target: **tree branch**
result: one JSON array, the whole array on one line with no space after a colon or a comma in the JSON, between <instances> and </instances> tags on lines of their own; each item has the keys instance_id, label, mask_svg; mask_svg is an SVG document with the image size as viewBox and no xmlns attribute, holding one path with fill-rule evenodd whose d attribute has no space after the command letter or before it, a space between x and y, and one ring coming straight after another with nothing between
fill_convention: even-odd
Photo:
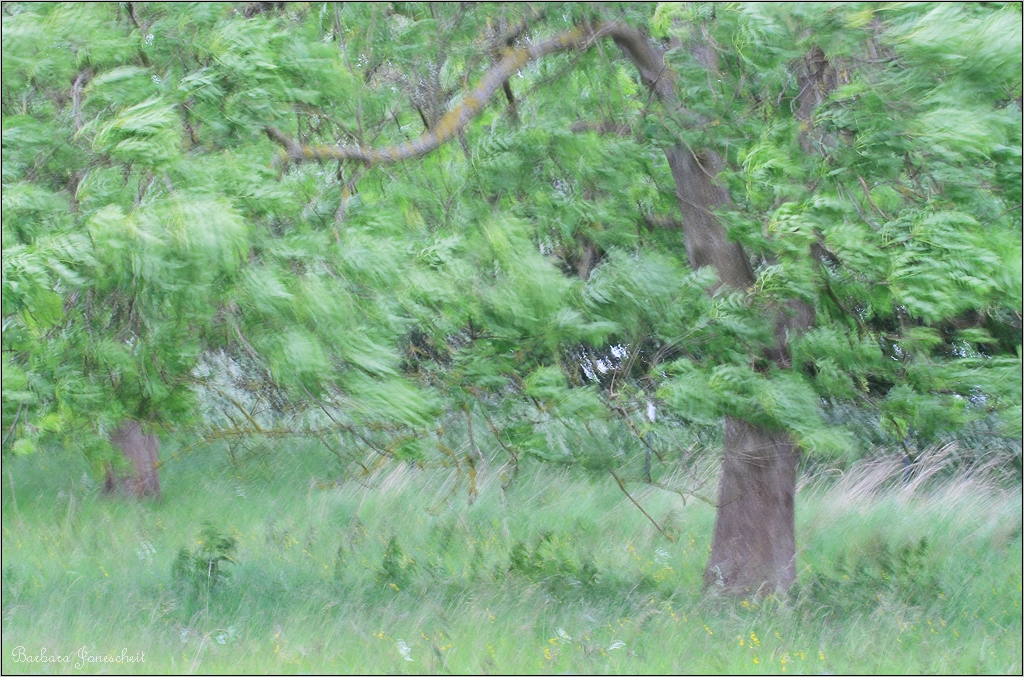
<instances>
[{"instance_id":1,"label":"tree branch","mask_svg":"<svg viewBox=\"0 0 1024 677\"><path fill-rule=\"evenodd\" d=\"M0 444L0 448L6 445L8 441L11 437L14 431L22 410L23 403L19 403L18 409L14 418L14 420L3 440Z\"/></svg>"},{"instance_id":2,"label":"tree branch","mask_svg":"<svg viewBox=\"0 0 1024 677\"><path fill-rule=\"evenodd\" d=\"M609 472L615 480L622 491L627 497L643 514L655 527L659 532L671 542L675 542L675 538L666 532L664 530L630 494L622 481L610 467Z\"/></svg>"},{"instance_id":3,"label":"tree branch","mask_svg":"<svg viewBox=\"0 0 1024 677\"><path fill-rule=\"evenodd\" d=\"M591 27L577 27L549 39L523 47L514 47L506 50L502 59L485 74L473 90L467 94L461 103L443 117L430 129L413 141L379 149L359 145L355 146L306 145L298 143L272 125L263 129L269 138L284 148L279 161L298 162L329 160L354 160L370 165L389 164L422 157L460 135L510 77L530 62L552 54L587 49L600 39L610 36L638 69L643 79L672 112L692 121L697 121L698 117L681 106L675 94L672 75L660 55L638 31L617 21Z\"/></svg>"},{"instance_id":4,"label":"tree branch","mask_svg":"<svg viewBox=\"0 0 1024 677\"><path fill-rule=\"evenodd\" d=\"M649 214L644 214L642 218L645 225L654 230L683 230L683 223L679 219L668 216L664 216Z\"/></svg>"},{"instance_id":5,"label":"tree branch","mask_svg":"<svg viewBox=\"0 0 1024 677\"><path fill-rule=\"evenodd\" d=\"M570 128L573 133L582 133L593 132L599 135L613 135L628 138L632 136L630 132L628 123L621 124L613 120L592 121L580 121L573 124Z\"/></svg>"}]
</instances>

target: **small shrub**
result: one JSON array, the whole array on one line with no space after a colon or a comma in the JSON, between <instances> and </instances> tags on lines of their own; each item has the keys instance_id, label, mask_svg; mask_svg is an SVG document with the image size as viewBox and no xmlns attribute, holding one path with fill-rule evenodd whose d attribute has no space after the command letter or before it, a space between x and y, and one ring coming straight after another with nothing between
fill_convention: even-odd
<instances>
[{"instance_id":1,"label":"small shrub","mask_svg":"<svg viewBox=\"0 0 1024 677\"><path fill-rule=\"evenodd\" d=\"M389 541L379 569L374 580L379 584L392 587L399 590L409 586L414 562L406 557L399 545L396 537L392 536Z\"/></svg>"},{"instance_id":2,"label":"small shrub","mask_svg":"<svg viewBox=\"0 0 1024 677\"><path fill-rule=\"evenodd\" d=\"M840 557L835 563L832 572L816 572L798 589L804 603L825 609L828 616L839 617L858 610L872 612L885 601L894 601L910 606L929 606L937 600L942 591L937 573L930 558L927 538L923 537L920 541L906 543L894 549L882 541L875 541L855 557Z\"/></svg>"},{"instance_id":3,"label":"small shrub","mask_svg":"<svg viewBox=\"0 0 1024 677\"><path fill-rule=\"evenodd\" d=\"M206 522L201 530L199 547L191 551L186 548L180 549L172 567L172 576L177 586L194 598L204 597L208 598L219 585L231 575L223 567L224 563L235 563L231 556L236 546L236 541L233 537L222 534L213 524Z\"/></svg>"},{"instance_id":4,"label":"small shrub","mask_svg":"<svg viewBox=\"0 0 1024 677\"><path fill-rule=\"evenodd\" d=\"M519 540L511 547L507 574L523 576L534 582L543 582L549 589L566 587L575 588L594 585L599 573L597 566L588 558L584 558L582 562L577 562L571 550L566 547L549 531L544 531L530 549Z\"/></svg>"}]
</instances>

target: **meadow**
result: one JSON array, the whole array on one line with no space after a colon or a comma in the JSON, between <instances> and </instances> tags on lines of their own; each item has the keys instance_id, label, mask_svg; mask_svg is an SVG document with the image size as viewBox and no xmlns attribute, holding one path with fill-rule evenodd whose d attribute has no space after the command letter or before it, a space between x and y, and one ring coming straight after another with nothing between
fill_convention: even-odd
<instances>
[{"instance_id":1,"label":"meadow","mask_svg":"<svg viewBox=\"0 0 1024 677\"><path fill-rule=\"evenodd\" d=\"M288 442L236 459L212 448L186 453L172 440L164 443L163 500L143 503L102 495L97 477L79 456L51 451L5 460L3 468L2 667L4 673L313 673L1018 673L1022 670L1022 504L1020 483L997 462L949 469L950 449L932 449L914 478L906 478L896 457L883 454L842 469L810 465L803 471L797 505L798 584L788 596L736 600L701 589L713 526L713 506L636 482L626 482L629 492L664 529L659 532L608 475L545 464L527 465L506 491L494 466L481 467L474 501L452 470L386 463L368 477L340 479L330 473L330 459L314 446ZM710 463L699 471L711 478L717 470Z\"/></svg>"}]
</instances>

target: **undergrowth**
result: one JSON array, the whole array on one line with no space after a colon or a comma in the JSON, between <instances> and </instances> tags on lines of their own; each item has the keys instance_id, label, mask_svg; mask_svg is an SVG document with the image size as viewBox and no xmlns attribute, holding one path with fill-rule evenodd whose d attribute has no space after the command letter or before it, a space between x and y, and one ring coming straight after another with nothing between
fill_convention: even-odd
<instances>
[{"instance_id":1,"label":"undergrowth","mask_svg":"<svg viewBox=\"0 0 1024 677\"><path fill-rule=\"evenodd\" d=\"M451 472L391 464L357 482L323 481L322 458L301 446L254 460L260 467L244 467L219 455L193 456L164 467L164 501L144 504L104 496L83 465L52 453L4 464L3 588L3 672L39 671L39 665L13 662L17 646L34 656L65 654L84 646L94 654L147 651L145 664L93 666L95 671L196 672L556 672L1019 673L1021 666L1021 489L1001 476L963 473L905 482L900 465L883 459L803 478L797 506L798 582L789 595L757 599L720 598L701 589L713 525L713 508L632 480L627 489L674 540L661 534L610 478L538 464L524 467L514 485L503 491L498 470L481 465L476 502L450 492ZM47 669L68 672L61 663Z\"/></svg>"},{"instance_id":2,"label":"undergrowth","mask_svg":"<svg viewBox=\"0 0 1024 677\"><path fill-rule=\"evenodd\" d=\"M864 547L841 554L827 571L809 573L795 592L798 603L819 608L827 619L839 619L858 611L871 612L890 600L911 607L929 608L944 595L936 559L929 557L928 536L893 547L877 534Z\"/></svg>"},{"instance_id":3,"label":"undergrowth","mask_svg":"<svg viewBox=\"0 0 1024 677\"><path fill-rule=\"evenodd\" d=\"M214 524L206 521L200 533L198 547L191 550L184 547L179 550L171 569L172 576L177 592L192 600L201 599L208 601L210 597L230 575L230 571L224 568L227 564L235 563L231 556L237 544L235 538L222 534Z\"/></svg>"}]
</instances>

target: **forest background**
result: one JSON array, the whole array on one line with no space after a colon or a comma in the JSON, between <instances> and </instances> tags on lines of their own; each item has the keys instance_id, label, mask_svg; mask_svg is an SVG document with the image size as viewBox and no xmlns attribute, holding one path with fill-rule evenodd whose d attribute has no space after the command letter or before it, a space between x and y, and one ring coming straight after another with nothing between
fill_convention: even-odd
<instances>
[{"instance_id":1,"label":"forest background","mask_svg":"<svg viewBox=\"0 0 1024 677\"><path fill-rule=\"evenodd\" d=\"M1021 661L1021 17L1019 4L269 3L3 4L3 670L39 671L35 657L148 651L145 665L89 663L85 670L436 672L1020 672Z\"/></svg>"}]
</instances>

